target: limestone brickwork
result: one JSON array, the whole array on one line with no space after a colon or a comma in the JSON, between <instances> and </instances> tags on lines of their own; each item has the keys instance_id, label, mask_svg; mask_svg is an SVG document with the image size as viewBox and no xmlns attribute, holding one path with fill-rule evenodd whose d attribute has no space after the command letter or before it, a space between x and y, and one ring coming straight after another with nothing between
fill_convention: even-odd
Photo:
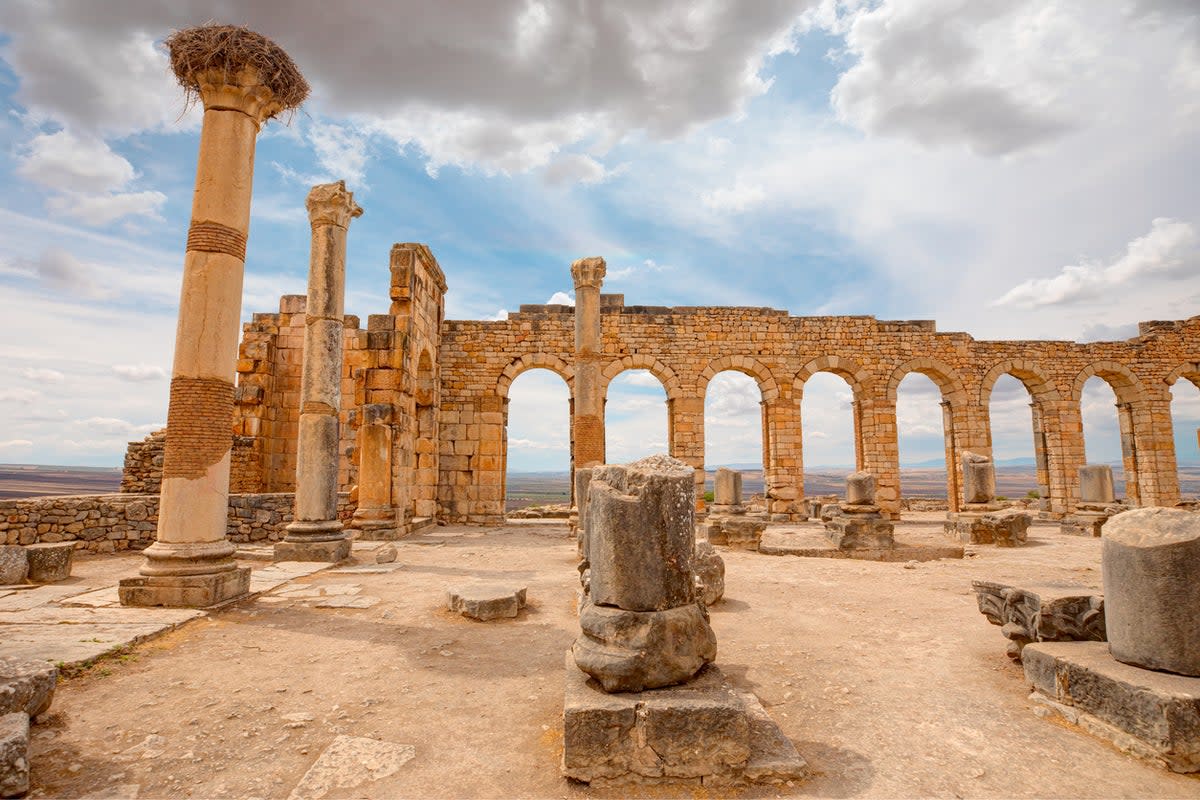
<instances>
[{"instance_id":1,"label":"limestone brickwork","mask_svg":"<svg viewBox=\"0 0 1200 800\"><path fill-rule=\"evenodd\" d=\"M27 545L39 543L75 542L77 551L100 554L126 550L141 550L153 543L158 520L160 496L156 494L121 493L108 495L54 496L0 500L0 544ZM274 542L284 538L286 525L293 520L294 493L250 494L230 493L225 534L230 541L241 543L261 543ZM350 520L354 507L347 492L338 495L338 515L344 522Z\"/></svg>"},{"instance_id":2,"label":"limestone brickwork","mask_svg":"<svg viewBox=\"0 0 1200 800\"><path fill-rule=\"evenodd\" d=\"M963 452L992 455L988 404L993 385L1004 373L1018 378L1029 391L1040 494L1054 517L1074 511L1078 494L1078 469L1085 461L1079 398L1087 378L1099 376L1115 390L1129 504L1171 506L1179 500L1170 408L1170 388L1178 379L1200 384L1200 319L1144 322L1131 340L1082 344L1064 341L980 341L963 332L938 332L933 320L889 321L868 316L798 317L777 309L753 307L667 307L626 305L623 295L599 294L599 348L589 352L587 368L602 399L611 381L624 370L646 369L661 381L666 394L670 454L701 471L704 466L704 399L709 381L721 371L736 370L755 379L762 395L763 451L768 512L776 521L804 516L802 396L808 378L826 371L845 379L852 392L857 468L877 476L877 505L892 518L902 510L895 395L902 378L914 371L929 376L941 390L950 511L961 510ZM446 279L426 246L405 243L392 248L389 315L370 315L366 331L346 316L342 409L344 428L340 485L344 491L357 484L357 424L365 404L390 404L392 492L401 534L414 518L435 517L447 523L494 524L504 519L509 387L526 369L545 368L561 376L578 403L579 351L574 307L526 304L500 321L443 320ZM294 473L304 298L284 297L278 314L258 314L244 327L235 397L235 434L247 437L245 475L256 452L262 491L290 491ZM573 421L574 436L587 436L588 460L603 460L603 418L597 430Z\"/></svg>"}]
</instances>

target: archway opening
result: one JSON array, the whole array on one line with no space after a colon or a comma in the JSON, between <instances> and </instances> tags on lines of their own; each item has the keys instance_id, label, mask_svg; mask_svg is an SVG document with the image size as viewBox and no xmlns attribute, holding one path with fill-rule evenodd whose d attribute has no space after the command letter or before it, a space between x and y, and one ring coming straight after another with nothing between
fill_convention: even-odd
<instances>
[{"instance_id":1,"label":"archway opening","mask_svg":"<svg viewBox=\"0 0 1200 800\"><path fill-rule=\"evenodd\" d=\"M1033 397L1023 382L1009 373L998 378L992 388L988 404L993 458L996 480L996 491L998 499L1028 498L1037 500L1049 496L1048 475L1044 467L1044 448L1039 447L1033 414ZM1039 448L1043 452L1039 462Z\"/></svg>"},{"instance_id":2,"label":"archway opening","mask_svg":"<svg viewBox=\"0 0 1200 800\"><path fill-rule=\"evenodd\" d=\"M946 440L943 420L942 393L938 385L926 375L913 372L907 374L899 384L896 395L897 440L899 454L901 507L906 510L926 503L939 505L949 501Z\"/></svg>"},{"instance_id":3,"label":"archway opening","mask_svg":"<svg viewBox=\"0 0 1200 800\"><path fill-rule=\"evenodd\" d=\"M1117 396L1114 388L1101 377L1093 376L1087 379L1081 392L1080 403L1084 444L1085 464L1109 464L1113 470L1114 493L1118 499L1124 497L1126 492L1120 422L1116 406Z\"/></svg>"},{"instance_id":4,"label":"archway opening","mask_svg":"<svg viewBox=\"0 0 1200 800\"><path fill-rule=\"evenodd\" d=\"M742 472L743 502L765 506L764 469L764 439L762 409L762 395L757 383L752 377L736 370L727 370L714 376L706 387L704 408L705 462L705 500L712 503L716 468L724 467Z\"/></svg>"},{"instance_id":5,"label":"archway opening","mask_svg":"<svg viewBox=\"0 0 1200 800\"><path fill-rule=\"evenodd\" d=\"M856 470L861 461L854 423L854 399L852 387L844 378L832 372L816 372L804 382L801 412L805 495L809 497L834 497L840 499L844 494L846 477Z\"/></svg>"},{"instance_id":6,"label":"archway opening","mask_svg":"<svg viewBox=\"0 0 1200 800\"><path fill-rule=\"evenodd\" d=\"M1191 380L1184 378L1177 381L1171 388L1171 412L1180 496L1181 500L1193 502L1200 501L1200 388Z\"/></svg>"},{"instance_id":7,"label":"archway opening","mask_svg":"<svg viewBox=\"0 0 1200 800\"><path fill-rule=\"evenodd\" d=\"M654 454L669 453L667 397L664 387L657 377L646 369L624 370L608 384L605 402L605 460L609 463L627 463Z\"/></svg>"},{"instance_id":8,"label":"archway opening","mask_svg":"<svg viewBox=\"0 0 1200 800\"><path fill-rule=\"evenodd\" d=\"M570 504L570 391L564 379L552 370L537 368L525 371L516 377L509 390L505 450L505 512L510 513L533 507L566 505Z\"/></svg>"}]
</instances>

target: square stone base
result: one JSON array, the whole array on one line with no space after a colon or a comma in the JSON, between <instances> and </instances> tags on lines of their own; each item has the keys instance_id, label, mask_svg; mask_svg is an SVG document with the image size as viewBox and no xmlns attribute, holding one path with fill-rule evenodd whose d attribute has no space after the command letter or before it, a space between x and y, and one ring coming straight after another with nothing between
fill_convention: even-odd
<instances>
[{"instance_id":1,"label":"square stone base","mask_svg":"<svg viewBox=\"0 0 1200 800\"><path fill-rule=\"evenodd\" d=\"M707 537L710 543L722 545L737 549L757 550L768 522L763 517L740 514L710 514L700 526L702 537Z\"/></svg>"},{"instance_id":2,"label":"square stone base","mask_svg":"<svg viewBox=\"0 0 1200 800\"><path fill-rule=\"evenodd\" d=\"M118 591L121 604L127 606L150 607L158 606L188 608L204 608L221 604L249 594L250 567L239 567L234 569L206 575L138 577L123 579L119 582Z\"/></svg>"},{"instance_id":3,"label":"square stone base","mask_svg":"<svg viewBox=\"0 0 1200 800\"><path fill-rule=\"evenodd\" d=\"M888 520L877 514L861 515L844 514L830 518L825 525L825 532L830 541L841 550L876 549L889 549L894 547L894 525Z\"/></svg>"},{"instance_id":4,"label":"square stone base","mask_svg":"<svg viewBox=\"0 0 1200 800\"><path fill-rule=\"evenodd\" d=\"M1110 656L1107 642L1042 642L1027 645L1022 652L1025 675L1034 690L1032 699L1092 734L1111 740L1119 749L1159 762L1176 772L1189 773L1200 772L1200 679L1138 668L1117 661Z\"/></svg>"},{"instance_id":5,"label":"square stone base","mask_svg":"<svg viewBox=\"0 0 1200 800\"><path fill-rule=\"evenodd\" d=\"M274 561L325 562L334 563L347 559L350 554L352 541L348 538L329 541L303 542L280 541L274 544Z\"/></svg>"},{"instance_id":6,"label":"square stone base","mask_svg":"<svg viewBox=\"0 0 1200 800\"><path fill-rule=\"evenodd\" d=\"M1064 534L1091 537L1100 537L1103 524L1109 519L1109 515L1100 513L1075 513L1063 518L1060 524L1060 533Z\"/></svg>"},{"instance_id":7,"label":"square stone base","mask_svg":"<svg viewBox=\"0 0 1200 800\"><path fill-rule=\"evenodd\" d=\"M716 666L709 664L692 680L683 685L639 692L608 694L576 666L569 650L566 657L563 775L596 786L664 783L688 783L706 786L728 786L743 783L777 783L805 778L808 766L752 694L731 689Z\"/></svg>"}]
</instances>

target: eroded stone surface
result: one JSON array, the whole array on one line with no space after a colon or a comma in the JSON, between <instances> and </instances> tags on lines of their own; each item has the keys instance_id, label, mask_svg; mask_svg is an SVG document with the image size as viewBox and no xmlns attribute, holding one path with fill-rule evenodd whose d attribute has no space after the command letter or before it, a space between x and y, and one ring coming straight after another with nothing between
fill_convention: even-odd
<instances>
[{"instance_id":1,"label":"eroded stone surface","mask_svg":"<svg viewBox=\"0 0 1200 800\"><path fill-rule=\"evenodd\" d=\"M1129 511L1113 517L1103 528L1102 565L1108 633L1112 654L1117 660L1138 666L1200 677L1200 515L1176 509L1146 508Z\"/></svg>"},{"instance_id":2,"label":"eroded stone surface","mask_svg":"<svg viewBox=\"0 0 1200 800\"><path fill-rule=\"evenodd\" d=\"M23 712L0 714L0 798L10 798L23 796L29 789L29 762L28 758L29 738L29 716Z\"/></svg>"},{"instance_id":3,"label":"eroded stone surface","mask_svg":"<svg viewBox=\"0 0 1200 800\"><path fill-rule=\"evenodd\" d=\"M45 543L29 545L26 549L28 564L28 580L37 583L50 583L64 580L70 577L74 546L70 541L62 543Z\"/></svg>"},{"instance_id":4,"label":"eroded stone surface","mask_svg":"<svg viewBox=\"0 0 1200 800\"><path fill-rule=\"evenodd\" d=\"M59 672L54 665L48 662L5 656L0 656L0 714L7 714L18 710L33 717L44 712L52 702Z\"/></svg>"},{"instance_id":5,"label":"eroded stone surface","mask_svg":"<svg viewBox=\"0 0 1200 800\"><path fill-rule=\"evenodd\" d=\"M965 452L962 456L962 490L964 503L970 504L991 503L995 496L995 473L993 461L990 457L972 452Z\"/></svg>"},{"instance_id":6,"label":"eroded stone surface","mask_svg":"<svg viewBox=\"0 0 1200 800\"><path fill-rule=\"evenodd\" d=\"M450 611L460 613L464 616L483 621L501 618L515 618L525 604L527 587L495 584L474 584L447 589L447 607Z\"/></svg>"},{"instance_id":7,"label":"eroded stone surface","mask_svg":"<svg viewBox=\"0 0 1200 800\"><path fill-rule=\"evenodd\" d=\"M716 552L711 543L705 540L697 540L693 562L696 579L698 595L706 606L710 606L722 599L725 588L725 565L723 560Z\"/></svg>"},{"instance_id":8,"label":"eroded stone surface","mask_svg":"<svg viewBox=\"0 0 1200 800\"><path fill-rule=\"evenodd\" d=\"M24 547L17 545L0 545L0 585L14 585L24 583L28 573L28 561Z\"/></svg>"},{"instance_id":9,"label":"eroded stone surface","mask_svg":"<svg viewBox=\"0 0 1200 800\"><path fill-rule=\"evenodd\" d=\"M416 749L413 745L392 743L369 738L339 735L318 757L289 796L289 800L319 800L337 789L351 789L381 780L395 773L416 756Z\"/></svg>"}]
</instances>

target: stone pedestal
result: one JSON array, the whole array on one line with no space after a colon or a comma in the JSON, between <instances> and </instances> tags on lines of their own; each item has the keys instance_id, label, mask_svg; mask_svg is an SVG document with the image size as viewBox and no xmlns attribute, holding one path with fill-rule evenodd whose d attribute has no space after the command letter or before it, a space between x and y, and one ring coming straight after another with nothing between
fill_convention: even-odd
<instances>
[{"instance_id":1,"label":"stone pedestal","mask_svg":"<svg viewBox=\"0 0 1200 800\"><path fill-rule=\"evenodd\" d=\"M704 522L697 525L701 536L713 544L728 546L735 549L758 550L767 522L763 518L746 514L720 514L714 513L707 516Z\"/></svg>"},{"instance_id":2,"label":"stone pedestal","mask_svg":"<svg viewBox=\"0 0 1200 800\"><path fill-rule=\"evenodd\" d=\"M746 509L743 505L742 476L740 472L726 468L717 468L714 480L714 502L710 510L711 513L720 514L731 514L744 513Z\"/></svg>"},{"instance_id":3,"label":"stone pedestal","mask_svg":"<svg viewBox=\"0 0 1200 800\"><path fill-rule=\"evenodd\" d=\"M1010 547L1024 544L1027 540L1027 531L1032 522L1032 515L1017 509L1000 509L994 506L987 506L991 510L953 512L948 514L944 527L946 534L955 540L965 544L993 544Z\"/></svg>"},{"instance_id":4,"label":"stone pedestal","mask_svg":"<svg viewBox=\"0 0 1200 800\"><path fill-rule=\"evenodd\" d=\"M825 532L830 541L842 551L855 550L885 550L894 548L894 524L881 514L881 509L876 503L876 481L874 475L863 470L847 476L846 501L838 506L835 513L830 513L832 509L824 509L821 517L825 520Z\"/></svg>"},{"instance_id":5,"label":"stone pedestal","mask_svg":"<svg viewBox=\"0 0 1200 800\"><path fill-rule=\"evenodd\" d=\"M50 583L65 580L70 577L74 550L74 542L62 542L60 543L45 543L33 544L26 547L26 555L29 569L27 578L32 583Z\"/></svg>"},{"instance_id":6,"label":"stone pedestal","mask_svg":"<svg viewBox=\"0 0 1200 800\"><path fill-rule=\"evenodd\" d=\"M567 654L562 772L566 777L600 787L667 782L717 788L752 782L771 783L803 779L809 773L805 762L767 714L753 694L732 689L716 665L709 665L685 685L630 693L608 694L574 666L571 654Z\"/></svg>"},{"instance_id":7,"label":"stone pedestal","mask_svg":"<svg viewBox=\"0 0 1200 800\"><path fill-rule=\"evenodd\" d=\"M392 502L392 406L388 404L365 404L362 409L362 422L359 434L359 463L358 504L349 527L357 532L357 538L364 540L389 540L398 538L397 511Z\"/></svg>"},{"instance_id":8,"label":"stone pedestal","mask_svg":"<svg viewBox=\"0 0 1200 800\"><path fill-rule=\"evenodd\" d=\"M1033 688L1031 699L1091 734L1109 740L1121 750L1155 761L1176 772L1187 773L1200 772L1200 679L1138 668L1118 661L1109 653L1109 643L1099 642L1032 643L1023 649L1023 663L1026 680Z\"/></svg>"},{"instance_id":9,"label":"stone pedestal","mask_svg":"<svg viewBox=\"0 0 1200 800\"><path fill-rule=\"evenodd\" d=\"M1107 608L1108 634L1113 658L1140 667L1200 677L1200 515L1176 509L1146 508L1129 511L1114 517L1105 525L1102 548L1102 566Z\"/></svg>"},{"instance_id":10,"label":"stone pedestal","mask_svg":"<svg viewBox=\"0 0 1200 800\"><path fill-rule=\"evenodd\" d=\"M1015 660L1021 660L1022 650L1031 642L1054 641L1106 641L1104 601L1100 593L1069 584L1055 583L1030 585L1022 587L988 581L972 581L980 612L993 624L1000 626L1003 636L1010 641L1006 653Z\"/></svg>"},{"instance_id":11,"label":"stone pedestal","mask_svg":"<svg viewBox=\"0 0 1200 800\"><path fill-rule=\"evenodd\" d=\"M339 562L349 556L350 541L337 515L337 487L340 456L339 413L341 401L346 237L350 220L363 214L343 182L313 186L306 201L312 232L301 385L297 459L295 521L288 526L285 540L275 545L275 560Z\"/></svg>"}]
</instances>

